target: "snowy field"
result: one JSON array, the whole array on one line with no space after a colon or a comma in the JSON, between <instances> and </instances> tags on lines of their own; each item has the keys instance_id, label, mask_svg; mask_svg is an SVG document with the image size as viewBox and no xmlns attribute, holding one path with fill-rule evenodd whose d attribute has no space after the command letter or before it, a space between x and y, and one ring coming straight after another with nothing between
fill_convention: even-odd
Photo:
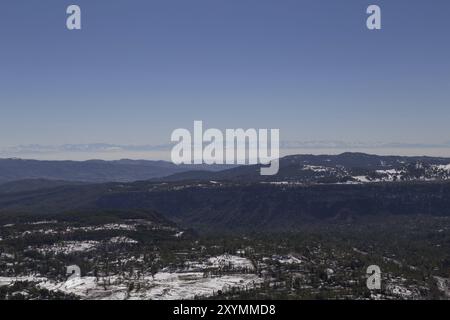
<instances>
[{"instance_id":1,"label":"snowy field","mask_svg":"<svg viewBox=\"0 0 450 320\"><path fill-rule=\"evenodd\" d=\"M240 289L251 288L255 285L262 283L263 279L252 273L242 273L238 270L253 271L254 267L249 259L231 255L223 255L212 257L203 262L193 262L186 264L190 267L185 270L176 272L165 270L157 273L153 276L145 275L137 279L125 279L118 276L113 276L100 278L92 277L77 277L61 282L52 281L44 277L37 276L19 277L0 277L0 286L10 285L15 282L26 281L33 282L38 287L52 291L75 295L82 299L94 299L117 300L131 299L136 300L165 300L192 299L197 296L211 296L218 293L218 291L226 292L232 289ZM91 250L97 243L90 242L66 243L66 246L52 247L52 252L64 253L82 250ZM236 273L212 275L203 270L219 270L224 268L232 268ZM128 242L133 239L124 238L112 238L115 240Z\"/></svg>"},{"instance_id":2,"label":"snowy field","mask_svg":"<svg viewBox=\"0 0 450 320\"><path fill-rule=\"evenodd\" d=\"M0 286L12 285L14 282L23 281L34 282L38 287L52 291L75 295L82 299L119 300L129 299L136 300L169 300L192 299L196 296L211 296L219 291L225 292L235 288L246 289L262 282L261 278L254 274L238 274L208 277L204 277L203 272L174 273L166 272L158 272L154 277L150 276L145 276L137 280L129 281L116 276L112 276L107 278L83 277L70 279L64 282L57 282L51 281L43 277L34 276L22 277L0 277ZM134 284L134 289L130 291L128 286L132 281Z\"/></svg>"}]
</instances>

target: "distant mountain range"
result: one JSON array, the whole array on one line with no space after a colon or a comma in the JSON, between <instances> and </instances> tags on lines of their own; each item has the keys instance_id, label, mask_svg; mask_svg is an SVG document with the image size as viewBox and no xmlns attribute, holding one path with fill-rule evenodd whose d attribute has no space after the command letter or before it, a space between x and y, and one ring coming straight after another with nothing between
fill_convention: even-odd
<instances>
[{"instance_id":1,"label":"distant mountain range","mask_svg":"<svg viewBox=\"0 0 450 320\"><path fill-rule=\"evenodd\" d=\"M423 157L381 156L361 153L345 153L338 155L298 155L288 156L280 159L280 169L278 174L274 176L260 176L260 165L244 166L214 165L176 165L170 162L163 161L129 160L105 161L101 160L79 161L47 161L12 159L0 159L0 184L16 181L33 179L96 183L109 182L130 182L143 180L168 181L166 182L193 180L206 181L215 180L292 183L356 183L390 181L432 180L445 180L450 178L450 158Z\"/></svg>"},{"instance_id":2,"label":"distant mountain range","mask_svg":"<svg viewBox=\"0 0 450 320\"><path fill-rule=\"evenodd\" d=\"M205 181L216 180L266 182L293 184L322 183L359 183L405 181L419 180L424 181L438 181L450 179L450 158L426 157L382 156L359 153L344 153L337 155L298 155L288 156L280 159L280 170L276 176L260 176L260 165L242 166L217 172L197 171L188 171L161 178L160 181L179 181L192 180Z\"/></svg>"},{"instance_id":3,"label":"distant mountain range","mask_svg":"<svg viewBox=\"0 0 450 320\"><path fill-rule=\"evenodd\" d=\"M147 212L157 212L167 219L182 226L199 230L255 230L292 230L306 223L322 221L339 221L350 222L369 217L384 218L391 215L419 215L450 216L450 158L380 156L357 153L345 153L337 156L296 155L282 158L278 175L265 177L259 175L259 166L243 166L215 172L202 170L185 171L160 178L174 167L162 162L160 172L150 171L158 168L155 163L125 160L114 162L95 161L87 162L90 171L83 171L87 163L69 163L69 168L77 167L75 179L72 171L64 171L61 167L64 163L57 163L58 175L47 167L47 174L53 177L66 173L65 179L81 180L92 172L97 184L40 179L16 181L0 185L0 215L38 215L70 213L102 212L106 210L117 210L124 213L135 210ZM140 172L159 176L159 178L146 179ZM117 182L98 183L109 178L114 177ZM122 166L127 169L118 173L113 170ZM23 160L9 160L22 165ZM127 183L126 179L141 180ZM31 161L38 169L40 163Z\"/></svg>"},{"instance_id":4,"label":"distant mountain range","mask_svg":"<svg viewBox=\"0 0 450 320\"><path fill-rule=\"evenodd\" d=\"M19 180L34 179L59 180L67 181L90 182L94 183L103 182L129 182L139 180L145 180L153 178L162 177L195 169L208 170L218 170L231 167L229 166L200 165L196 166L178 166L170 162L162 161L132 160L103 161L101 160L79 161L46 161L14 159L0 159L0 184Z\"/></svg>"}]
</instances>

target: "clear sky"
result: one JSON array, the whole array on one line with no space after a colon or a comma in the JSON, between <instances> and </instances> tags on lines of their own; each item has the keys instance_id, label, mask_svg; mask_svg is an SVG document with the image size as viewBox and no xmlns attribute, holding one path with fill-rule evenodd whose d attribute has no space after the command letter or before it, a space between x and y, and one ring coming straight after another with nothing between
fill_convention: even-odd
<instances>
[{"instance_id":1,"label":"clear sky","mask_svg":"<svg viewBox=\"0 0 450 320\"><path fill-rule=\"evenodd\" d=\"M426 144L437 144L450 142L450 0L397 0L393 1L337 0L76 0L1 0L0 8L0 147L34 144L50 145L104 143L127 145L154 145L168 143L175 128L191 128L194 120L203 120L207 127L224 128L280 128L283 141L331 140L370 143L375 141ZM382 31L369 31L366 27L366 7L375 3L382 8ZM66 30L66 7L76 3L82 8L82 31Z\"/></svg>"}]
</instances>

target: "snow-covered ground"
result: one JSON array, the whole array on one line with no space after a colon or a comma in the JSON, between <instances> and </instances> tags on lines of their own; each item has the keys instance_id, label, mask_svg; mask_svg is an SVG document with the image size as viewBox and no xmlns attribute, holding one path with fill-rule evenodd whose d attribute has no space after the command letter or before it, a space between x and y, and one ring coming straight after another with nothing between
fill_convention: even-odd
<instances>
[{"instance_id":1,"label":"snow-covered ground","mask_svg":"<svg viewBox=\"0 0 450 320\"><path fill-rule=\"evenodd\" d=\"M122 236L123 237L117 236L119 237L114 237L109 240L109 242L116 244L136 244L139 242L135 240L128 237Z\"/></svg>"},{"instance_id":2,"label":"snow-covered ground","mask_svg":"<svg viewBox=\"0 0 450 320\"><path fill-rule=\"evenodd\" d=\"M225 292L233 288L241 288L250 287L263 281L256 274L240 274L226 275L214 277L204 277L203 272L174 273L166 272L159 272L153 277L149 275L145 276L134 283L139 283L139 291L135 285L133 290L129 291L129 286L127 281L122 281L119 277L113 276L108 279L101 278L98 280L94 277L83 277L70 279L65 282L55 282L40 279L37 284L40 288L44 288L51 291L57 291L69 294L73 294L83 299L93 299L116 300L130 299L137 300L167 300L192 299L196 296L210 296L219 291Z\"/></svg>"},{"instance_id":3,"label":"snow-covered ground","mask_svg":"<svg viewBox=\"0 0 450 320\"><path fill-rule=\"evenodd\" d=\"M157 300L174 299L192 299L196 296L210 296L220 291L225 292L235 288L249 288L264 281L254 273L241 273L240 270L250 271L254 270L254 266L249 259L227 254L213 257L201 262L190 262L186 270L171 271L167 268L157 273L152 277L149 273L137 279L128 280L117 276L98 278L89 276L74 278L62 282L58 282L39 276L9 277L0 277L0 286L10 285L17 281L25 281L34 282L38 287L52 291L75 295L83 299L105 299L112 300L135 299L153 299ZM43 252L68 253L83 250L92 250L99 243L94 241L74 242L63 242L58 245L46 247ZM203 271L213 269L221 269L230 267L234 270L232 274L225 274L213 275ZM117 237L110 240L125 241L124 237ZM130 290L130 283L135 287Z\"/></svg>"},{"instance_id":4,"label":"snow-covered ground","mask_svg":"<svg viewBox=\"0 0 450 320\"><path fill-rule=\"evenodd\" d=\"M404 298L409 298L413 296L413 292L407 288L403 286L392 284L391 284L386 287L387 292L388 292L396 296L398 296Z\"/></svg>"},{"instance_id":5,"label":"snow-covered ground","mask_svg":"<svg viewBox=\"0 0 450 320\"><path fill-rule=\"evenodd\" d=\"M60 254L69 254L77 252L84 252L93 250L101 243L97 241L64 241L56 244L44 246L36 248L30 247L29 250L35 250L43 254L49 253Z\"/></svg>"},{"instance_id":6,"label":"snow-covered ground","mask_svg":"<svg viewBox=\"0 0 450 320\"><path fill-rule=\"evenodd\" d=\"M302 170L305 171L323 172L327 172L334 171L334 168L331 168L322 166L304 165L303 166Z\"/></svg>"},{"instance_id":7,"label":"snow-covered ground","mask_svg":"<svg viewBox=\"0 0 450 320\"><path fill-rule=\"evenodd\" d=\"M66 232L85 231L85 232L92 231L112 230L129 231L136 231L137 224L135 223L128 224L124 223L111 223L109 224L100 225L96 226L78 227L69 227L65 230Z\"/></svg>"},{"instance_id":8,"label":"snow-covered ground","mask_svg":"<svg viewBox=\"0 0 450 320\"><path fill-rule=\"evenodd\" d=\"M244 270L251 271L255 269L252 263L249 259L233 255L227 254L218 256L209 258L205 261L198 262L196 261L189 261L185 263L188 267L187 270L192 271L202 270L207 269L223 269Z\"/></svg>"},{"instance_id":9,"label":"snow-covered ground","mask_svg":"<svg viewBox=\"0 0 450 320\"><path fill-rule=\"evenodd\" d=\"M113 223L109 224L106 224L94 230L121 230L132 231L136 231L136 224L124 224Z\"/></svg>"},{"instance_id":10,"label":"snow-covered ground","mask_svg":"<svg viewBox=\"0 0 450 320\"><path fill-rule=\"evenodd\" d=\"M0 287L4 286L8 286L16 282L40 282L48 280L44 277L29 275L29 276L9 277L0 277Z\"/></svg>"},{"instance_id":11,"label":"snow-covered ground","mask_svg":"<svg viewBox=\"0 0 450 320\"><path fill-rule=\"evenodd\" d=\"M52 291L57 291L68 294L73 294L83 299L125 299L127 290L127 287L125 283L121 285L117 283L118 277L111 277L108 279L99 279L98 282L96 277L76 277L63 282L44 281L37 283L38 287Z\"/></svg>"},{"instance_id":12,"label":"snow-covered ground","mask_svg":"<svg viewBox=\"0 0 450 320\"><path fill-rule=\"evenodd\" d=\"M130 295L130 299L144 299L167 300L172 299L176 300L181 299L191 299L198 295L207 296L211 296L214 292L217 293L219 289L224 292L233 287L237 287L244 288L263 281L254 274L241 274L225 275L217 277L210 277L204 278L202 272L182 273L164 273L162 272L155 275L155 279L147 278L152 287L148 290L141 292L134 292Z\"/></svg>"},{"instance_id":13,"label":"snow-covered ground","mask_svg":"<svg viewBox=\"0 0 450 320\"><path fill-rule=\"evenodd\" d=\"M86 252L94 250L103 242L88 240L90 241L65 241L49 245L38 247L29 247L28 250L35 250L40 253L45 254L51 253L56 254L70 254L80 252ZM114 244L136 244L139 242L131 238L123 236L117 236L106 241Z\"/></svg>"},{"instance_id":14,"label":"snow-covered ground","mask_svg":"<svg viewBox=\"0 0 450 320\"><path fill-rule=\"evenodd\" d=\"M290 255L286 256L280 256L275 258L279 263L284 264L301 264L302 262L300 259L294 256Z\"/></svg>"},{"instance_id":15,"label":"snow-covered ground","mask_svg":"<svg viewBox=\"0 0 450 320\"><path fill-rule=\"evenodd\" d=\"M12 254L3 252L3 253L0 254L0 258L14 259L16 257Z\"/></svg>"},{"instance_id":16,"label":"snow-covered ground","mask_svg":"<svg viewBox=\"0 0 450 320\"><path fill-rule=\"evenodd\" d=\"M59 221L53 220L44 220L42 221L31 222L28 224L32 225L36 225L51 224L55 224Z\"/></svg>"},{"instance_id":17,"label":"snow-covered ground","mask_svg":"<svg viewBox=\"0 0 450 320\"><path fill-rule=\"evenodd\" d=\"M302 260L292 255L274 255L271 257L265 257L264 256L263 261L275 261L281 264L289 265L300 264L302 263Z\"/></svg>"},{"instance_id":18,"label":"snow-covered ground","mask_svg":"<svg viewBox=\"0 0 450 320\"><path fill-rule=\"evenodd\" d=\"M242 269L253 270L254 266L253 265L249 259L233 255L226 254L214 257L208 259L208 264L214 267L218 268L222 268L230 266L234 269Z\"/></svg>"},{"instance_id":19,"label":"snow-covered ground","mask_svg":"<svg viewBox=\"0 0 450 320\"><path fill-rule=\"evenodd\" d=\"M435 168L439 170L446 171L450 173L450 164L445 164L447 165L440 165L432 166Z\"/></svg>"},{"instance_id":20,"label":"snow-covered ground","mask_svg":"<svg viewBox=\"0 0 450 320\"><path fill-rule=\"evenodd\" d=\"M354 179L359 182L365 183L370 182L370 181L367 176L353 176L353 180Z\"/></svg>"},{"instance_id":21,"label":"snow-covered ground","mask_svg":"<svg viewBox=\"0 0 450 320\"><path fill-rule=\"evenodd\" d=\"M404 171L395 169L390 169L386 170L376 170L375 173L379 176L375 177L372 177L361 175L351 177L358 182L362 183L379 182L386 181L384 182L400 181L405 173Z\"/></svg>"},{"instance_id":22,"label":"snow-covered ground","mask_svg":"<svg viewBox=\"0 0 450 320\"><path fill-rule=\"evenodd\" d=\"M96 226L78 227L68 227L61 230L50 228L30 230L21 233L10 238L15 239L24 237L30 235L38 234L53 235L61 235L70 234L78 231L87 232L91 232L107 230L109 231L113 230L118 231L136 231L139 224L135 223L125 224L127 223L112 223L108 224L100 225ZM53 224L53 221L40 221L38 222L30 223L30 225L38 225ZM15 225L5 225L2 227L10 227Z\"/></svg>"},{"instance_id":23,"label":"snow-covered ground","mask_svg":"<svg viewBox=\"0 0 450 320\"><path fill-rule=\"evenodd\" d=\"M400 181L402 177L405 173L404 171L395 169L391 169L387 170L377 170L376 173L382 175L382 178L379 180L386 181Z\"/></svg>"},{"instance_id":24,"label":"snow-covered ground","mask_svg":"<svg viewBox=\"0 0 450 320\"><path fill-rule=\"evenodd\" d=\"M438 289L444 293L447 298L450 298L450 278L445 278L436 276L433 278L435 278L437 285Z\"/></svg>"}]
</instances>

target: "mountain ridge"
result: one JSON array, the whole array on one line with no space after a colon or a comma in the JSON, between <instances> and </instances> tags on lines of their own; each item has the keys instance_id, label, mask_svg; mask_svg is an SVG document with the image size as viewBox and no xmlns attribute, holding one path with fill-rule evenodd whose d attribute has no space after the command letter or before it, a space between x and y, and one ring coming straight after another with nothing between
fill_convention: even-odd
<instances>
[{"instance_id":1,"label":"mountain ridge","mask_svg":"<svg viewBox=\"0 0 450 320\"><path fill-rule=\"evenodd\" d=\"M109 161L103 160L71 161L73 160L58 161L25 159L13 158L4 158L0 160L0 184L14 181L32 179L59 180L65 181L88 182L94 183L115 181L118 182L128 182L166 176L171 174L184 172L197 168L204 170L219 170L224 168L223 166L205 165L190 166L184 165L176 165L167 161L158 160L154 161L150 160L135 160L125 159ZM225 166L226 169L231 166Z\"/></svg>"},{"instance_id":2,"label":"mountain ridge","mask_svg":"<svg viewBox=\"0 0 450 320\"><path fill-rule=\"evenodd\" d=\"M310 154L286 156L280 159L280 171L274 176L260 176L261 165L255 165L241 166L216 172L192 171L178 173L165 177L152 179L156 181L171 181L196 180L200 181L217 180L249 181L260 182L279 182L322 183L371 182L388 181L396 179L404 181L415 180L422 178L440 180L450 178L450 158L421 156L382 156L363 153L346 152L338 155L314 155Z\"/></svg>"},{"instance_id":3,"label":"mountain ridge","mask_svg":"<svg viewBox=\"0 0 450 320\"><path fill-rule=\"evenodd\" d=\"M179 180L170 177L129 182L115 182L84 184L38 181L37 185L42 184L42 188L15 183L9 192L0 192L0 215L28 214L36 216L44 214L62 214L66 212L92 212L108 210L132 211L137 210L151 210L159 213L165 218L184 227L199 230L233 231L294 230L304 224L327 221L354 221L368 217L383 219L390 216L404 215L409 216L424 215L449 217L450 213L450 159L429 157L389 157L350 153L335 156L296 155L280 159L280 173L276 176L261 177L257 166L238 167L218 172L192 171L181 173L177 176ZM22 184L31 184L26 180Z\"/></svg>"}]
</instances>

